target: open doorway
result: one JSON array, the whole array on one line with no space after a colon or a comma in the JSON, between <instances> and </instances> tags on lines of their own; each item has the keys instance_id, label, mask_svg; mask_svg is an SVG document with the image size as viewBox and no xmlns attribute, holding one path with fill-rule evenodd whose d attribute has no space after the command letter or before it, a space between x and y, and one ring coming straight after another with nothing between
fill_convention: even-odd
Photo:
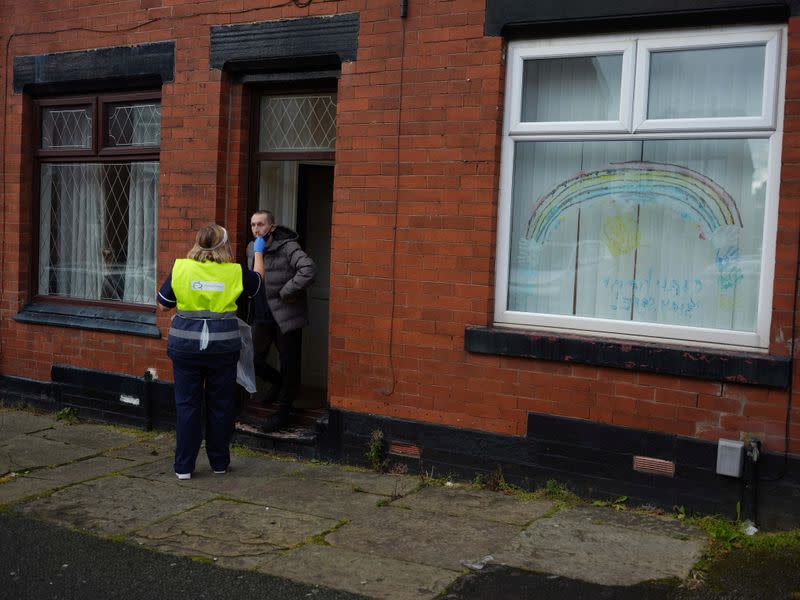
<instances>
[{"instance_id":1,"label":"open doorway","mask_svg":"<svg viewBox=\"0 0 800 600\"><path fill-rule=\"evenodd\" d=\"M317 267L317 276L315 282L307 291L310 324L303 330L300 391L295 404L295 408L320 408L326 406L329 308L330 257L334 166L327 162L277 161L261 161L258 166L259 180L257 209L271 211L275 216L277 223L288 227L298 232L300 245L314 261ZM278 366L277 354L273 348L269 358L274 367ZM267 392L259 388L259 395Z\"/></svg>"},{"instance_id":2,"label":"open doorway","mask_svg":"<svg viewBox=\"0 0 800 600\"><path fill-rule=\"evenodd\" d=\"M316 281L307 291L310 324L303 330L300 387L294 406L294 423L302 425L304 416L315 417L327 404L327 378L330 260L335 138L335 94L316 92L298 94L258 94L252 108L258 115L251 156L252 179L250 213L256 210L270 210L278 223L298 232L300 245L317 265ZM247 414L257 419L266 417L274 407L261 405L268 395L269 384L259 380L259 390L248 406ZM273 348L268 359L275 368L279 367L278 352Z\"/></svg>"}]
</instances>

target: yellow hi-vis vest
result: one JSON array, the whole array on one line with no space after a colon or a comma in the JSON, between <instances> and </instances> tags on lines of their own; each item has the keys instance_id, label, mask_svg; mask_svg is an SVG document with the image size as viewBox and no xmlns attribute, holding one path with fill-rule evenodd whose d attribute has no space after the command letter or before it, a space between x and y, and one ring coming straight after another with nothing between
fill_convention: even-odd
<instances>
[{"instance_id":1,"label":"yellow hi-vis vest","mask_svg":"<svg viewBox=\"0 0 800 600\"><path fill-rule=\"evenodd\" d=\"M243 291L242 276L242 267L235 263L200 262L190 259L176 259L172 273L172 289L177 300L177 308L179 312L194 311L206 311L219 314L237 311L236 301Z\"/></svg>"},{"instance_id":2,"label":"yellow hi-vis vest","mask_svg":"<svg viewBox=\"0 0 800 600\"><path fill-rule=\"evenodd\" d=\"M240 351L241 345L238 322L236 318L236 301L243 291L242 267L235 263L200 262L189 259L177 259L173 268L171 285L177 301L177 313L172 322L168 339L168 349L184 353L219 353Z\"/></svg>"}]
</instances>

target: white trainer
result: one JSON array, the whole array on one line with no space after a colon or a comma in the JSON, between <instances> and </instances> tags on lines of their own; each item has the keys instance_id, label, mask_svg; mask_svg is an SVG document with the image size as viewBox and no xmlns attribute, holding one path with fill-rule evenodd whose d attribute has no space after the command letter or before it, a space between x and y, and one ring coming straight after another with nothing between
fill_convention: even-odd
<instances>
[{"instance_id":1,"label":"white trainer","mask_svg":"<svg viewBox=\"0 0 800 600\"><path fill-rule=\"evenodd\" d=\"M180 480L187 480L191 479L191 473L176 473L177 478Z\"/></svg>"}]
</instances>

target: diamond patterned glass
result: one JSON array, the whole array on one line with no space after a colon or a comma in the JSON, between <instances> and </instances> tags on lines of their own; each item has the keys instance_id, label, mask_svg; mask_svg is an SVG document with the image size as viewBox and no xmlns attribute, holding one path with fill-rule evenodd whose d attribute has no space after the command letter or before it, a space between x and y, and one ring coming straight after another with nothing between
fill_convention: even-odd
<instances>
[{"instance_id":1,"label":"diamond patterned glass","mask_svg":"<svg viewBox=\"0 0 800 600\"><path fill-rule=\"evenodd\" d=\"M70 149L91 149L92 124L91 107L85 106L83 107L72 107L44 108L42 112L41 148L45 150Z\"/></svg>"},{"instance_id":2,"label":"diamond patterned glass","mask_svg":"<svg viewBox=\"0 0 800 600\"><path fill-rule=\"evenodd\" d=\"M161 112L160 103L156 102L140 103L108 104L107 109L107 130L106 145L114 147L146 147L159 145Z\"/></svg>"},{"instance_id":3,"label":"diamond patterned glass","mask_svg":"<svg viewBox=\"0 0 800 600\"><path fill-rule=\"evenodd\" d=\"M121 162L117 163L46 163L41 166L39 242L39 293L80 299L114 301L141 304L154 304L156 245L156 215L159 162Z\"/></svg>"},{"instance_id":4,"label":"diamond patterned glass","mask_svg":"<svg viewBox=\"0 0 800 600\"><path fill-rule=\"evenodd\" d=\"M260 134L259 150L263 152L314 151L334 151L336 138L336 97L332 94L319 95L287 96L270 96L262 98L261 107Z\"/></svg>"}]
</instances>

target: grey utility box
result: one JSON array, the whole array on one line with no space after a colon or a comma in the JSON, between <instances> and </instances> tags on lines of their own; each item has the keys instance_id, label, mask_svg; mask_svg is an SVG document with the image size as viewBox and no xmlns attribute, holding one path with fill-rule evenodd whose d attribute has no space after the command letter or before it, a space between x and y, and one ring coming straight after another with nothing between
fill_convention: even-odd
<instances>
[{"instance_id":1,"label":"grey utility box","mask_svg":"<svg viewBox=\"0 0 800 600\"><path fill-rule=\"evenodd\" d=\"M736 440L720 439L719 438L716 471L719 474L734 477L741 477L742 473L744 452L744 443Z\"/></svg>"}]
</instances>

